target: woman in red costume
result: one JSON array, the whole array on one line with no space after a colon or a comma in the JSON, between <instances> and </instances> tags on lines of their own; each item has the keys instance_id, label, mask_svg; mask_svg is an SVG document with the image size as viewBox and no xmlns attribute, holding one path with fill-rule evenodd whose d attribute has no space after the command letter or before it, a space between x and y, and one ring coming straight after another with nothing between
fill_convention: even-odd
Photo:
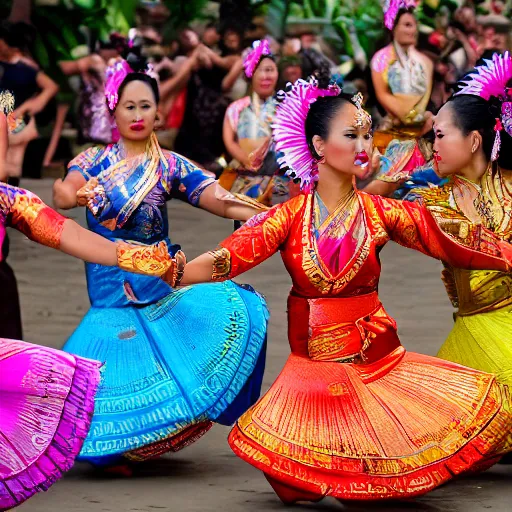
<instances>
[{"instance_id":1,"label":"woman in red costume","mask_svg":"<svg viewBox=\"0 0 512 512\"><path fill-rule=\"evenodd\" d=\"M266 394L238 420L228 439L236 454L262 471L283 502L317 501L326 496L350 500L407 498L428 492L459 474L488 467L512 447L511 399L508 389L500 386L491 375L428 356L404 351L397 335L395 322L384 310L377 293L380 271L379 251L390 240L438 259L467 268L510 269L511 248L482 228L470 225L465 245L441 231L429 212L417 204L397 201L356 191L353 184L355 178L365 178L370 170L368 165L372 142L370 120L361 107L360 98L343 96L335 85L323 90L315 81L298 81L287 94L281 93L274 129L274 138L289 176L302 182L304 193L249 220L246 225L223 242L218 250L200 256L186 266L182 284L233 278L263 262L279 250L294 283L288 303L291 354L282 372Z\"/></svg>"}]
</instances>

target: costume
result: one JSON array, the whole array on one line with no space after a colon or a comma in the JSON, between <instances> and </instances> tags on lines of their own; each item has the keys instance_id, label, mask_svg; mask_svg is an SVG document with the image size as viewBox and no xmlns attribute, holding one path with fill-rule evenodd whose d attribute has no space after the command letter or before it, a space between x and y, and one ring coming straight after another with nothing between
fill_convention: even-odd
<instances>
[{"instance_id":1,"label":"costume","mask_svg":"<svg viewBox=\"0 0 512 512\"><path fill-rule=\"evenodd\" d=\"M37 492L46 490L70 468L80 450L89 427L94 405L93 400L100 378L100 363L73 356L60 351L15 340L0 338L0 511L7 510L20 504ZM57 249L65 219L43 203L38 197L25 190L0 183L0 245L4 237L6 225L19 230L34 241Z\"/></svg>"},{"instance_id":2,"label":"costume","mask_svg":"<svg viewBox=\"0 0 512 512\"><path fill-rule=\"evenodd\" d=\"M512 282L509 273L496 271L466 270L447 265L443 272L443 279L452 304L457 309L454 326L437 355L441 358L494 374L500 382L512 385L512 349L509 342L510 318L512 311ZM477 213L471 203L483 206L480 210L483 224L505 240L510 240L512 233L512 221L509 213L512 206L512 172L498 170L494 172L488 171L479 185L459 177L455 177L442 188L419 191L419 199L436 215L450 217L460 220L462 227L470 222L468 215ZM465 227L455 235L460 236L465 234Z\"/></svg>"},{"instance_id":3,"label":"costume","mask_svg":"<svg viewBox=\"0 0 512 512\"><path fill-rule=\"evenodd\" d=\"M375 178L386 182L397 183L410 177L415 168L429 161L431 154L431 146L420 138L425 120L424 116L432 88L433 78L429 73L425 58L413 47L406 49L393 42L377 52L371 62L372 72L381 75L390 92L395 98L406 106L409 113L401 119L387 113L374 134L374 144L383 156L383 165ZM384 20L386 26L389 30L393 29L396 17L400 9L413 9L418 3L414 0L388 0L383 7L385 15Z\"/></svg>"},{"instance_id":4,"label":"costume","mask_svg":"<svg viewBox=\"0 0 512 512\"><path fill-rule=\"evenodd\" d=\"M442 275L449 297L456 309L455 324L438 354L441 358L495 374L498 381L512 386L512 349L509 342L510 316L512 309L512 283L509 272L466 270L447 265ZM443 187L416 191L417 198L437 216L458 219L462 228L454 234L461 238L466 235L466 226L471 222L484 226L506 241L512 240L512 171L501 170L497 164L491 164L478 184L456 175ZM475 73L469 76L457 94L479 95L488 101L492 96L502 101L500 116L496 121L496 135L491 160L497 161L501 145L501 132L505 130L512 135L512 99L506 85L512 76L512 59L509 53L497 55L477 68ZM440 224L445 229L450 229L450 224Z\"/></svg>"},{"instance_id":5,"label":"costume","mask_svg":"<svg viewBox=\"0 0 512 512\"><path fill-rule=\"evenodd\" d=\"M120 270L87 263L86 272L91 308L64 347L69 352L105 362L104 378L97 395L90 433L85 441L80 457L96 464L114 464L123 455L133 460L144 460L172 450L177 451L202 436L215 422L230 424L258 398L264 367L266 330L268 315L264 299L250 288L230 282L173 289L161 279L130 274ZM87 205L87 221L89 229L107 238L148 244L164 240L172 254L180 247L171 245L166 206L174 187L181 187L191 205L198 205L202 192L216 182L186 159L174 153L162 150L153 133L144 154L131 159L125 159L122 143L88 149L70 163L69 172L79 171L88 182L78 194L79 205ZM107 84L107 99L114 102L118 89ZM122 78L116 77L116 84L122 83ZM131 72L122 67L121 72Z\"/></svg>"},{"instance_id":6,"label":"costume","mask_svg":"<svg viewBox=\"0 0 512 512\"><path fill-rule=\"evenodd\" d=\"M512 419L509 389L498 385L494 376L431 357L404 351L397 336L395 322L384 310L377 293L380 270L379 251L390 240L463 268L492 268L504 271L509 269L510 247L477 226L467 225L469 237L463 242L442 231L426 207L352 191L329 216L312 184L317 178L317 164L307 152L307 139L298 126L304 126L310 104L319 96L337 95L335 87L320 91L315 82L298 82L278 107L274 136L289 172L307 183L306 193L253 218L215 250L213 279L232 278L259 264L279 250L294 284L288 301L290 356L279 377L264 396L238 420L228 439L236 454L263 472L284 503L303 500L317 501L328 495L341 499L370 500L413 497L428 492L458 474L488 467L504 452L512 449ZM358 107L354 126L368 124L357 97L352 102ZM357 154L354 165L368 164Z\"/></svg>"},{"instance_id":7,"label":"costume","mask_svg":"<svg viewBox=\"0 0 512 512\"><path fill-rule=\"evenodd\" d=\"M253 169L245 169L237 162L233 162L220 178L221 185L235 194L241 194L269 205L278 204L290 199L290 180L284 173L280 172L274 144L271 140L272 136L272 124L277 103L273 96L263 100L254 93L232 103L226 111L225 122L229 123L237 138L238 143L250 156L251 161L256 162ZM245 56L244 65L246 76L251 78L262 59L266 57L272 57L268 41L264 40L255 42L253 49Z\"/></svg>"}]
</instances>

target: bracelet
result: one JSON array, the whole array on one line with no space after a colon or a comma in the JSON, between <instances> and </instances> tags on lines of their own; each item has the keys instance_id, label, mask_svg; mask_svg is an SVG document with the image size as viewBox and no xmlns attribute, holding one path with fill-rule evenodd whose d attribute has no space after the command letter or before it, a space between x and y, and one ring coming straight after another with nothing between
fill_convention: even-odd
<instances>
[{"instance_id":1,"label":"bracelet","mask_svg":"<svg viewBox=\"0 0 512 512\"><path fill-rule=\"evenodd\" d=\"M179 287L183 278L186 264L186 256L181 250L176 253L174 257L175 267L175 273L174 284L171 286L174 288Z\"/></svg>"},{"instance_id":2,"label":"bracelet","mask_svg":"<svg viewBox=\"0 0 512 512\"><path fill-rule=\"evenodd\" d=\"M214 260L213 264L212 281L219 281L228 278L231 270L231 255L229 251L224 248L220 248L220 249L213 251L208 252L209 255L213 256Z\"/></svg>"}]
</instances>

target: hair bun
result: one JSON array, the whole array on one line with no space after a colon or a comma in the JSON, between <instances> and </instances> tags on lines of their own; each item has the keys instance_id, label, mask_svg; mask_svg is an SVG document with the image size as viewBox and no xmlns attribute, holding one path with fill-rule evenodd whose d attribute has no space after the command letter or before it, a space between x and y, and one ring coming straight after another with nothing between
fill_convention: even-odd
<instances>
[{"instance_id":1,"label":"hair bun","mask_svg":"<svg viewBox=\"0 0 512 512\"><path fill-rule=\"evenodd\" d=\"M327 89L331 82L332 77L330 69L328 65L323 61L315 73L315 76L318 81L318 85L320 89Z\"/></svg>"},{"instance_id":2,"label":"hair bun","mask_svg":"<svg viewBox=\"0 0 512 512\"><path fill-rule=\"evenodd\" d=\"M489 101L489 114L494 118L498 118L501 116L502 102L499 98L493 97L491 97Z\"/></svg>"},{"instance_id":3,"label":"hair bun","mask_svg":"<svg viewBox=\"0 0 512 512\"><path fill-rule=\"evenodd\" d=\"M135 72L143 72L147 70L147 58L137 53L132 51L134 48L131 48L125 59L130 66L131 69Z\"/></svg>"}]
</instances>

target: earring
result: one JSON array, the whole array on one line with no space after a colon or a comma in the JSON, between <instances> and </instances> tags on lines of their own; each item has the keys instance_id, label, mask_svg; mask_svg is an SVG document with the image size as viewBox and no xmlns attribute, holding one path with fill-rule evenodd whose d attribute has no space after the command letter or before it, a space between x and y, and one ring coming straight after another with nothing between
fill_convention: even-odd
<instances>
[{"instance_id":1,"label":"earring","mask_svg":"<svg viewBox=\"0 0 512 512\"><path fill-rule=\"evenodd\" d=\"M320 157L319 161L318 159L318 164L324 164L325 162L325 155L319 155Z\"/></svg>"}]
</instances>

